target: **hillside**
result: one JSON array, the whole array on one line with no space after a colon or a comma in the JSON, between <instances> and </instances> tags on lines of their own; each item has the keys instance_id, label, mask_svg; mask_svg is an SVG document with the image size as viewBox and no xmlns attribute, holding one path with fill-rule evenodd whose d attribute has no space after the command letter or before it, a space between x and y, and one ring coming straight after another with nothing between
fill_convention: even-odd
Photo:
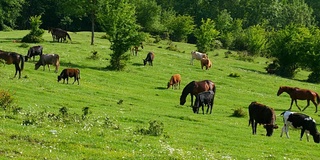
<instances>
[{"instance_id":1,"label":"hillside","mask_svg":"<svg viewBox=\"0 0 320 160\"><path fill-rule=\"evenodd\" d=\"M300 71L294 80L279 77L267 74L264 68L269 60L264 58L255 58L253 62L238 60L236 53L226 59L225 54L226 50L217 50L208 53L214 67L208 70L201 70L199 61L194 61L194 66L190 65L190 52L196 49L194 45L174 42L180 52L167 51L168 43L163 41L158 44L146 42L143 50L139 51L138 56L132 56L124 71L110 71L106 69L111 52L108 40L99 38L105 33L96 33L95 46L90 46L90 32L70 33L73 41L68 43L53 43L51 35L47 31L44 35L45 42L40 44L44 47L44 53L55 53L60 55L61 65L58 73L54 73L54 67L34 70L34 64L32 60L25 63L25 67L21 79L13 78L14 72L14 65L1 65L0 76L1 90L7 91L13 95L16 107L22 107L18 114L14 114L10 111L0 110L0 143L0 159L156 159L317 159L320 155L318 151L319 145L311 141L307 142L305 135L302 141L299 140L300 130L290 130L290 139L280 137L281 129L283 125L282 117L278 116L276 121L280 128L274 131L273 137L265 137L266 132L263 126L258 126L257 135L251 135L251 129L248 125L248 116L241 118L231 116L234 110L241 108L246 112L249 104L254 100L274 108L277 115L290 107L290 97L285 93L277 98L276 94L280 85L294 86L311 89L320 92L317 84L306 83L308 72ZM209 79L216 83L217 89L214 107L211 115L194 114L191 109L189 95L184 106L179 106L179 98L185 85L191 81ZM20 47L19 39L28 33L28 31L14 31L10 32L0 32L0 50L11 51L26 55L28 48ZM57 77L63 69L69 67L75 67L81 70L80 85L72 85L73 79L69 79L69 84L57 83ZM174 90L165 88L170 76L176 73L181 74L182 82L180 89ZM163 132L160 136L144 134L151 124L162 124ZM143 60L149 51L154 51L155 59L152 66L143 66ZM314 113L315 107L311 104L304 113L309 115L320 123L319 113ZM229 77L229 73L238 73L240 77ZM305 106L307 101L298 101L299 106ZM89 107L88 114L84 115L83 107ZM97 57L92 59L92 51L97 51ZM298 111L297 107L293 106L292 111ZM68 111L60 111L64 106ZM39 44L28 44L30 46Z\"/></svg>"}]
</instances>

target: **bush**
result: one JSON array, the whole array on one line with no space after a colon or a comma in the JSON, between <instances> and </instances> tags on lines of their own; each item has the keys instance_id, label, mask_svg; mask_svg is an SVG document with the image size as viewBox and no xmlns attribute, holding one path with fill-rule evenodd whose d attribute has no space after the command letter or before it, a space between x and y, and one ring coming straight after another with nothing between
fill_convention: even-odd
<instances>
[{"instance_id":1,"label":"bush","mask_svg":"<svg viewBox=\"0 0 320 160\"><path fill-rule=\"evenodd\" d=\"M141 127L137 127L137 130L135 132L140 134L145 135L160 136L163 132L164 128L164 126L162 122L159 122L155 120L149 122L149 127L148 129Z\"/></svg>"},{"instance_id":2,"label":"bush","mask_svg":"<svg viewBox=\"0 0 320 160\"><path fill-rule=\"evenodd\" d=\"M44 30L39 28L42 23L41 18L41 16L32 16L31 18L30 16L30 21L31 29L30 33L23 37L21 41L27 43L37 43L42 42L45 40L42 37L42 36L44 32Z\"/></svg>"},{"instance_id":3,"label":"bush","mask_svg":"<svg viewBox=\"0 0 320 160\"><path fill-rule=\"evenodd\" d=\"M13 108L13 102L14 100L11 94L7 91L0 91L0 107L4 109L5 110L9 110Z\"/></svg>"},{"instance_id":4,"label":"bush","mask_svg":"<svg viewBox=\"0 0 320 160\"><path fill-rule=\"evenodd\" d=\"M231 73L230 72L229 77L233 77L236 78L241 76L237 73Z\"/></svg>"},{"instance_id":5,"label":"bush","mask_svg":"<svg viewBox=\"0 0 320 160\"><path fill-rule=\"evenodd\" d=\"M246 116L246 112L241 108L243 107L241 107L237 109L234 109L234 111L232 115L234 117L245 117Z\"/></svg>"}]
</instances>

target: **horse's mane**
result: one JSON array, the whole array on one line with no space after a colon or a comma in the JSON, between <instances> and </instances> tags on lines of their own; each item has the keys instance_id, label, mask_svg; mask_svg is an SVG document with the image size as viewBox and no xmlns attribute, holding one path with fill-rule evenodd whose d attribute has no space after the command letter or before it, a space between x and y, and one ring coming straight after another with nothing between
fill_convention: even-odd
<instances>
[{"instance_id":1,"label":"horse's mane","mask_svg":"<svg viewBox=\"0 0 320 160\"><path fill-rule=\"evenodd\" d=\"M195 84L195 81L193 81L191 82L185 86L182 92L181 97L181 98L185 99L189 93L191 93L193 88Z\"/></svg>"}]
</instances>

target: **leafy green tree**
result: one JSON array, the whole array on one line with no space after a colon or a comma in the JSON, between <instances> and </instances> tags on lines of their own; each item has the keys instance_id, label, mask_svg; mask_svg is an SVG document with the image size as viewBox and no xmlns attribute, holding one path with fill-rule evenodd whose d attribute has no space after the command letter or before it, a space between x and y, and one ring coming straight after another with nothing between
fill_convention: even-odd
<instances>
[{"instance_id":1,"label":"leafy green tree","mask_svg":"<svg viewBox=\"0 0 320 160\"><path fill-rule=\"evenodd\" d=\"M252 26L247 29L246 29L245 33L246 33L247 50L251 55L258 56L262 53L267 51L267 34L265 30L262 26L258 25L254 25L256 26Z\"/></svg>"},{"instance_id":2,"label":"leafy green tree","mask_svg":"<svg viewBox=\"0 0 320 160\"><path fill-rule=\"evenodd\" d=\"M139 33L140 26L136 23L135 10L133 5L126 0L111 0L107 2L102 6L102 11L98 16L100 23L106 31L109 36L109 40L111 44L110 48L113 52L111 55L110 65L109 68L116 70L122 70L126 67L126 62L129 58L130 55L125 53L130 49L130 47L142 41L143 37Z\"/></svg>"},{"instance_id":3,"label":"leafy green tree","mask_svg":"<svg viewBox=\"0 0 320 160\"><path fill-rule=\"evenodd\" d=\"M275 74L277 74L284 77L293 78L296 73L298 68L302 66L301 60L306 59L306 53L309 52L312 46L309 40L313 37L312 36L308 28L304 27L299 27L294 25L290 25L274 33L272 37L270 47L271 55L278 59L279 67Z\"/></svg>"},{"instance_id":4,"label":"leafy green tree","mask_svg":"<svg viewBox=\"0 0 320 160\"><path fill-rule=\"evenodd\" d=\"M134 3L136 7L137 22L142 26L142 30L146 32L155 33L159 33L163 31L164 31L164 26L160 23L161 17L161 7L158 5L157 4L155 0L134 0L133 4Z\"/></svg>"},{"instance_id":5,"label":"leafy green tree","mask_svg":"<svg viewBox=\"0 0 320 160\"><path fill-rule=\"evenodd\" d=\"M23 6L25 0L1 0L0 5L0 30L8 29L12 28L11 29L16 27L16 21L19 16Z\"/></svg>"},{"instance_id":6,"label":"leafy green tree","mask_svg":"<svg viewBox=\"0 0 320 160\"><path fill-rule=\"evenodd\" d=\"M31 18L30 16L30 21L31 29L30 33L26 35L26 36L22 38L22 42L31 43L38 43L44 41L44 38L43 40L42 36L44 32L44 30L39 28L42 23L41 18L41 16L32 16Z\"/></svg>"},{"instance_id":7,"label":"leafy green tree","mask_svg":"<svg viewBox=\"0 0 320 160\"><path fill-rule=\"evenodd\" d=\"M210 50L213 43L217 38L220 32L215 29L215 25L214 21L210 19L205 19L207 20L202 20L202 25L197 29L195 29L194 34L197 39L197 43L196 44L198 51L206 53L204 52L206 52Z\"/></svg>"},{"instance_id":8,"label":"leafy green tree","mask_svg":"<svg viewBox=\"0 0 320 160\"><path fill-rule=\"evenodd\" d=\"M194 22L192 17L184 15L185 16L178 15L178 16L171 20L167 25L168 25L167 27L169 31L170 37L171 40L176 41L186 41L188 35L192 33L194 29Z\"/></svg>"}]
</instances>

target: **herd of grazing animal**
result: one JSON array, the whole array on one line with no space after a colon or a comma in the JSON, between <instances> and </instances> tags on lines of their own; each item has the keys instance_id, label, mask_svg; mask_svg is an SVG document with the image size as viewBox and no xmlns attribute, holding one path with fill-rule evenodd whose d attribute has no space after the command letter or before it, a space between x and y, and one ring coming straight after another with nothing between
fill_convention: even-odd
<instances>
[{"instance_id":1,"label":"herd of grazing animal","mask_svg":"<svg viewBox=\"0 0 320 160\"><path fill-rule=\"evenodd\" d=\"M301 112L301 108L297 105L297 100L307 100L307 106L302 109L303 112L309 105L311 101L315 106L317 113L317 107L320 101L319 95L315 92L307 89L303 89L295 87L281 86L280 87L276 96L280 96L284 92L289 93L291 100L290 108L286 111L282 112L284 126L282 127L281 138L284 131L288 139L289 137L289 127L301 129L300 141L306 131L307 142L309 139L309 134L312 135L315 143L320 143L320 134L317 129L315 120L309 116L301 113L291 112L293 101ZM216 92L216 85L210 80L204 80L202 81L192 81L185 86L180 97L180 105L184 105L186 101L186 97L190 94L191 98L191 106L194 113L199 113L200 106L204 115L204 107L207 106L206 114L211 114L214 103L214 99ZM46 64L50 72L50 65L55 65L55 72L58 72L60 64L60 57L56 54L43 54L43 46L34 46L29 48L26 56L23 56L17 53L4 51L0 50L0 59L5 60L6 64L15 64L16 71L14 76L15 78L18 72L21 79L21 72L24 67L24 62L32 58L35 60L35 56L40 56L39 60L35 64L35 71L42 65L44 71ZM249 115L249 126L252 125L252 134L257 134L257 124L262 124L266 130L266 136L272 136L273 130L278 128L276 121L276 115L274 109L258 102L251 102L248 107ZM62 79L64 84L66 79L68 85L69 77L74 78L73 85L76 81L79 86L80 70L76 68L65 68L56 79L59 83ZM193 60L195 59L200 61L202 70L204 66L207 70L213 66L207 54L194 51L192 51L190 64L193 65ZM48 30L52 33L53 41L66 40L66 36L71 40L70 36L66 31L59 29L51 29ZM173 74L167 84L167 89L171 87L177 89L178 85L180 90L181 74ZM148 63L153 67L154 54L153 52L149 52L143 62L144 66ZM139 47L135 46L131 50L133 54L137 56L138 48ZM196 98L193 104L193 96L197 97Z\"/></svg>"}]
</instances>

